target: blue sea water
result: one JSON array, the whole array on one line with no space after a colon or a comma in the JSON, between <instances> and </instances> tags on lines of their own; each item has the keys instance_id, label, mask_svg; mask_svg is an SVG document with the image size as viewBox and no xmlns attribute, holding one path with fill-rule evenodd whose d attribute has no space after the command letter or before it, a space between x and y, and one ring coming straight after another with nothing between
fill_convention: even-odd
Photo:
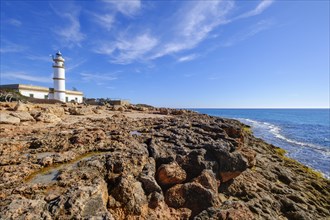
<instances>
[{"instance_id":1,"label":"blue sea water","mask_svg":"<svg viewBox=\"0 0 330 220\"><path fill-rule=\"evenodd\" d=\"M287 150L287 156L292 158L310 167L323 173L326 178L330 179L330 109L192 109L192 110L209 115L237 119L243 123L251 126L255 136L260 138L269 143Z\"/></svg>"}]
</instances>

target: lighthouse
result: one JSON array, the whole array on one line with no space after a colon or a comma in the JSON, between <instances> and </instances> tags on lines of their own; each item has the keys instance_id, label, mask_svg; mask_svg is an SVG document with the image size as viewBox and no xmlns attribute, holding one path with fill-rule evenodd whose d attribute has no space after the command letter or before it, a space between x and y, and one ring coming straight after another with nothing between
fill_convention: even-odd
<instances>
[{"instance_id":1,"label":"lighthouse","mask_svg":"<svg viewBox=\"0 0 330 220\"><path fill-rule=\"evenodd\" d=\"M54 57L53 55L53 72L54 94L54 99L59 100L63 102L67 101L66 100L65 79L65 70L64 61L65 61L60 51L58 51Z\"/></svg>"}]
</instances>

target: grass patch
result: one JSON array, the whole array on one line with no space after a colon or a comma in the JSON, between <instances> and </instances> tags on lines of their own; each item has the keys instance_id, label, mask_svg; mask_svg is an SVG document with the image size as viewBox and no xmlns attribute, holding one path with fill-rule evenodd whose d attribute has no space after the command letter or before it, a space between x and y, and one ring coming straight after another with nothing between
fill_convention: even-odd
<instances>
[{"instance_id":1,"label":"grass patch","mask_svg":"<svg viewBox=\"0 0 330 220\"><path fill-rule=\"evenodd\" d=\"M252 135L253 132L252 131L251 127L245 126L244 126L242 130L244 131L242 132Z\"/></svg>"},{"instance_id":2,"label":"grass patch","mask_svg":"<svg viewBox=\"0 0 330 220\"><path fill-rule=\"evenodd\" d=\"M284 156L287 152L287 151L281 148L276 147L275 149L274 149L277 154L281 156Z\"/></svg>"}]
</instances>

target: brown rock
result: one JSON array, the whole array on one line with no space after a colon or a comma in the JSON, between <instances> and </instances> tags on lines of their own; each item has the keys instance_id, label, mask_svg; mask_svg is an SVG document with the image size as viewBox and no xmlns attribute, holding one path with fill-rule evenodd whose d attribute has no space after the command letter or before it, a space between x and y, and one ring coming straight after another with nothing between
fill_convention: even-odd
<instances>
[{"instance_id":1,"label":"brown rock","mask_svg":"<svg viewBox=\"0 0 330 220\"><path fill-rule=\"evenodd\" d=\"M234 171L230 172L220 172L220 174L222 182L226 182L240 175L243 172L237 171Z\"/></svg>"},{"instance_id":2,"label":"brown rock","mask_svg":"<svg viewBox=\"0 0 330 220\"><path fill-rule=\"evenodd\" d=\"M20 119L16 117L12 116L9 114L8 113L0 112L0 124L18 124L20 123Z\"/></svg>"},{"instance_id":3,"label":"brown rock","mask_svg":"<svg viewBox=\"0 0 330 220\"><path fill-rule=\"evenodd\" d=\"M20 119L21 122L28 121L35 121L34 118L29 114L31 113L25 112L13 112L9 114Z\"/></svg>"},{"instance_id":4,"label":"brown rock","mask_svg":"<svg viewBox=\"0 0 330 220\"><path fill-rule=\"evenodd\" d=\"M38 113L33 117L38 121L39 121L47 123L52 123L61 122L62 120L55 115L50 113L38 112L40 113Z\"/></svg>"},{"instance_id":5,"label":"brown rock","mask_svg":"<svg viewBox=\"0 0 330 220\"><path fill-rule=\"evenodd\" d=\"M28 105L21 103L23 102L18 101L18 102L14 108L13 110L16 111L29 111L29 109Z\"/></svg>"},{"instance_id":6,"label":"brown rock","mask_svg":"<svg viewBox=\"0 0 330 220\"><path fill-rule=\"evenodd\" d=\"M166 185L170 185L177 184L183 182L186 178L186 172L175 162L173 162L169 164L164 164L162 165L158 168L156 176L157 176L157 180L159 183L160 184L164 186Z\"/></svg>"}]
</instances>

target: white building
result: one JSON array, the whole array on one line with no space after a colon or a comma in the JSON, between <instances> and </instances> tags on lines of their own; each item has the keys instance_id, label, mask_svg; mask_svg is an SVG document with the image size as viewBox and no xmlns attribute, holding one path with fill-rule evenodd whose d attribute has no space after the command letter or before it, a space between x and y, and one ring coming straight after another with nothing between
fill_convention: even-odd
<instances>
[{"instance_id":1,"label":"white building","mask_svg":"<svg viewBox=\"0 0 330 220\"><path fill-rule=\"evenodd\" d=\"M79 91L65 90L65 72L64 59L59 51L58 51L53 59L54 63L53 64L53 82L54 88L49 88L37 86L18 84L0 85L0 88L6 88L13 89L21 93L22 95L35 98L42 99L54 99L59 100L63 102L67 102L74 101L79 103L83 103L83 93Z\"/></svg>"}]
</instances>

